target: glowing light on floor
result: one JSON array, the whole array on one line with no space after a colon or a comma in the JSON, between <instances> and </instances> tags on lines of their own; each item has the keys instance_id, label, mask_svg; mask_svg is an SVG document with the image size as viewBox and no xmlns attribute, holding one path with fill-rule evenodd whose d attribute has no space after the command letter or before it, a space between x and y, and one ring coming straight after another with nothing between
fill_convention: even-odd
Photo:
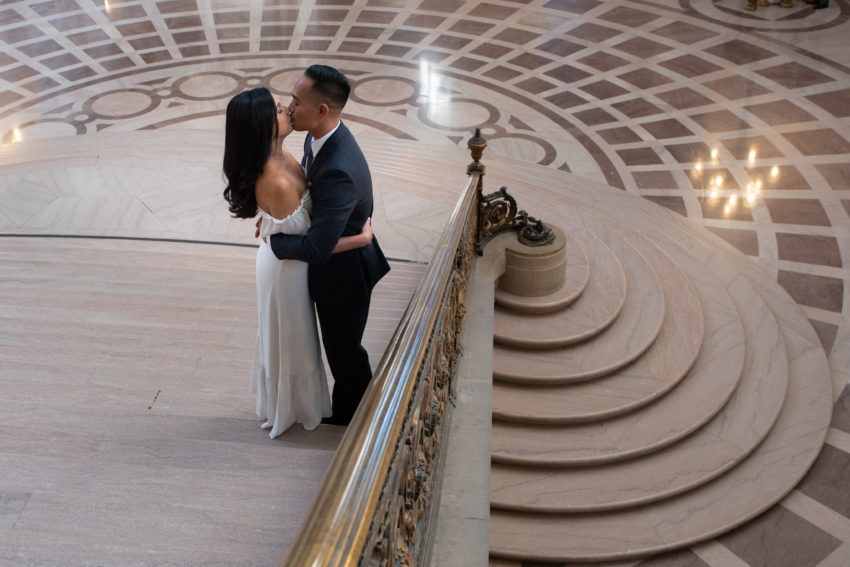
<instances>
[{"instance_id":1,"label":"glowing light on floor","mask_svg":"<svg viewBox=\"0 0 850 567\"><path fill-rule=\"evenodd\" d=\"M420 95L426 103L434 105L443 103L449 100L448 95L444 94L441 89L441 77L438 72L432 69L427 60L421 60L420 65Z\"/></svg>"},{"instance_id":2,"label":"glowing light on floor","mask_svg":"<svg viewBox=\"0 0 850 567\"><path fill-rule=\"evenodd\" d=\"M22 141L22 135L21 130L17 127L16 126L13 130L12 135L12 141L13 143Z\"/></svg>"},{"instance_id":3,"label":"glowing light on floor","mask_svg":"<svg viewBox=\"0 0 850 567\"><path fill-rule=\"evenodd\" d=\"M429 90L429 84L431 76L429 63L424 60L420 60L420 95L427 97Z\"/></svg>"}]
</instances>

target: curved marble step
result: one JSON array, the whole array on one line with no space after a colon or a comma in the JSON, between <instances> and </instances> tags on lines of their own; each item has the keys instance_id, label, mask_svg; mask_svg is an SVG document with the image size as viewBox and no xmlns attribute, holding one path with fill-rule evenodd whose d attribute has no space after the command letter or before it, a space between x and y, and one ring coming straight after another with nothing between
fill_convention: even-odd
<instances>
[{"instance_id":1,"label":"curved marble step","mask_svg":"<svg viewBox=\"0 0 850 567\"><path fill-rule=\"evenodd\" d=\"M515 311L507 306L494 305L494 343L525 349L554 349L578 343L593 337L606 329L619 315L627 299L626 275L620 262L609 248L593 235L585 233L577 237L585 241L593 259L590 267L589 280L586 288L579 298L562 309L536 314ZM546 303L551 304L551 298Z\"/></svg>"},{"instance_id":2,"label":"curved marble step","mask_svg":"<svg viewBox=\"0 0 850 567\"><path fill-rule=\"evenodd\" d=\"M680 266L684 255L709 268L727 288L738 276L748 279L774 313L786 345L789 364L789 385L781 414L766 438L746 459L718 478L695 489L655 503L620 510L615 513L604 512L531 517L526 514L493 510L490 519L491 556L525 561L594 562L635 558L679 548L714 537L745 523L781 500L805 475L823 445L828 430L832 404L830 374L826 359L811 325L785 291L770 276L718 238L694 227L692 223L633 196L584 179L571 182L572 176L544 172L507 159L487 171L508 185L517 199L533 200L539 209L547 211L547 220L555 223L578 213L594 215L610 224L633 227L660 245ZM558 191L540 188L558 186ZM515 551L530 548L530 554Z\"/></svg>"},{"instance_id":3,"label":"curved marble step","mask_svg":"<svg viewBox=\"0 0 850 567\"><path fill-rule=\"evenodd\" d=\"M566 263L565 280L563 286L557 291L548 295L536 297L526 297L510 293L497 287L495 291L495 304L512 312L531 314L543 314L558 311L565 308L582 295L590 282L591 266L587 253L584 248L573 236L565 234ZM598 248L593 249L594 263L603 262L608 254L615 261L612 253L605 246L605 250ZM620 277L611 279L611 281L620 281L622 290L618 295L625 301L625 278L620 267Z\"/></svg>"},{"instance_id":4,"label":"curved marble step","mask_svg":"<svg viewBox=\"0 0 850 567\"><path fill-rule=\"evenodd\" d=\"M514 312L506 307L498 306L494 307L494 343L526 349L550 349L562 347L586 340L605 330L618 316L627 300L627 276L621 263L612 250L594 235L584 231L573 235L581 241L593 260L590 266L589 281L585 290L577 300L562 310L543 314L530 314Z\"/></svg>"},{"instance_id":5,"label":"curved marble step","mask_svg":"<svg viewBox=\"0 0 850 567\"><path fill-rule=\"evenodd\" d=\"M620 313L626 301L626 274L620 261L611 249L595 236L586 231L574 233L570 239L581 249L586 249L588 255L593 259L588 266L587 281L583 292L574 284L567 284L554 294L538 298L525 298L525 305L513 301L521 307L519 311L497 303L493 311L493 339L496 343L526 349L548 349L562 347L585 340L603 331ZM581 295L561 309L553 309L557 302L577 293ZM547 306L547 313L527 313L529 307ZM571 275L568 255L566 278L579 279L585 276L581 273Z\"/></svg>"},{"instance_id":6,"label":"curved marble step","mask_svg":"<svg viewBox=\"0 0 850 567\"><path fill-rule=\"evenodd\" d=\"M712 420L699 430L659 451L633 459L589 467L571 467L557 470L493 464L491 472L491 507L540 513L585 512L624 508L668 498L706 483L727 471L751 453L768 434L781 410L788 381L788 365L784 342L774 317L760 296L743 279L733 283L732 294L741 309L746 308L747 315L742 318L748 345L743 376L730 400ZM643 418L668 421L670 413L662 407Z\"/></svg>"},{"instance_id":7,"label":"curved marble step","mask_svg":"<svg viewBox=\"0 0 850 567\"><path fill-rule=\"evenodd\" d=\"M683 277L684 285L680 287L668 303L660 333L651 347L637 360L612 374L590 381L550 386L533 386L494 381L492 395L492 413L497 420L523 423L562 424L589 422L611 417L632 411L657 399L676 385L695 364L705 340L707 344L705 352L710 353L722 348L730 337L740 337L737 342L742 343L743 337L738 313L727 293L704 267L696 266L690 278ZM701 308L704 304L710 309L704 317Z\"/></svg>"},{"instance_id":8,"label":"curved marble step","mask_svg":"<svg viewBox=\"0 0 850 567\"><path fill-rule=\"evenodd\" d=\"M601 561L634 558L679 548L719 535L744 523L770 507L793 489L819 451L827 430L831 393L819 384L811 384L805 377L812 371L828 371L823 354L814 349L808 339L800 340L797 329L782 329L789 357L791 379L782 412L765 440L744 460L725 474L693 490L650 504L609 512L548 515L492 510L490 516L490 556L527 561Z\"/></svg>"},{"instance_id":9,"label":"curved marble step","mask_svg":"<svg viewBox=\"0 0 850 567\"><path fill-rule=\"evenodd\" d=\"M635 411L602 421L567 425L547 425L512 423L494 420L491 435L491 460L497 463L546 467L596 464L621 460L652 452L669 445L695 431L714 417L724 407L736 388L744 370L746 336L739 320L742 316L734 306L735 314L722 314L720 318L733 324L707 337L707 343L688 375L674 388L653 403ZM685 284L676 277L677 264L645 238L635 238L635 244L642 246L641 251L655 261L664 275L665 292L673 300L682 297L676 292Z\"/></svg>"},{"instance_id":10,"label":"curved marble step","mask_svg":"<svg viewBox=\"0 0 850 567\"><path fill-rule=\"evenodd\" d=\"M592 379L609 373L628 364L645 352L654 341L660 331L665 309L662 283L640 253L633 246L616 236L608 244L620 261L626 274L626 300L619 315L605 330L590 341L555 349L542 350L517 348L498 344L494 345L494 380L526 384L552 385Z\"/></svg>"}]
</instances>

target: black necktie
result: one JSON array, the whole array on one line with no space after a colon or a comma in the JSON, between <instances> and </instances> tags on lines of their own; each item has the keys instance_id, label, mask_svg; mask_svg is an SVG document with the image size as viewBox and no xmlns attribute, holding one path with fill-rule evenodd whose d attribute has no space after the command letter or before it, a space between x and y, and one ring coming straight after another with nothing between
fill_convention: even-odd
<instances>
[{"instance_id":1,"label":"black necktie","mask_svg":"<svg viewBox=\"0 0 850 567\"><path fill-rule=\"evenodd\" d=\"M312 144L310 144L306 158L305 167L305 173L308 174L310 170L314 157L312 149Z\"/></svg>"}]
</instances>

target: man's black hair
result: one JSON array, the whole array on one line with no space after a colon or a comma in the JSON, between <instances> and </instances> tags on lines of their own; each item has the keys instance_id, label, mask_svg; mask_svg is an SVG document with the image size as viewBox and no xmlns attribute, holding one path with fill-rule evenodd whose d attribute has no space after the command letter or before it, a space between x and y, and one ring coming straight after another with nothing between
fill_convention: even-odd
<instances>
[{"instance_id":1,"label":"man's black hair","mask_svg":"<svg viewBox=\"0 0 850 567\"><path fill-rule=\"evenodd\" d=\"M343 73L332 67L325 65L317 64L313 64L305 70L305 75L314 81L310 91L322 102L326 103L334 112L339 113L347 102L351 88L348 80Z\"/></svg>"}]
</instances>

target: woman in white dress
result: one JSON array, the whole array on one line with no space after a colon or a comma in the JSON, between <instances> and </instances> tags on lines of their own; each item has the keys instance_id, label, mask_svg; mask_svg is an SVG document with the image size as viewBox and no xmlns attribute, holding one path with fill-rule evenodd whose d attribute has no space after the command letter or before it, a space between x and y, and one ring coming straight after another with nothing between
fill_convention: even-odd
<instances>
[{"instance_id":1,"label":"woman in white dress","mask_svg":"<svg viewBox=\"0 0 850 567\"><path fill-rule=\"evenodd\" d=\"M257 395L257 416L265 420L261 427L270 429L270 438L277 436L298 421L308 430L318 426L322 418L331 415L330 397L321 355L314 307L307 288L307 264L297 260L278 260L267 243L267 237L273 233L305 234L310 226L311 201L302 167L282 143L292 129L286 108L267 88L260 87L235 95L227 106L223 171L228 183L223 193L233 217L252 218L259 214L258 229L261 239L256 259L256 273L258 304L258 326L250 390ZM372 239L371 225L368 221L360 235L341 238L333 253L368 245Z\"/></svg>"}]
</instances>

